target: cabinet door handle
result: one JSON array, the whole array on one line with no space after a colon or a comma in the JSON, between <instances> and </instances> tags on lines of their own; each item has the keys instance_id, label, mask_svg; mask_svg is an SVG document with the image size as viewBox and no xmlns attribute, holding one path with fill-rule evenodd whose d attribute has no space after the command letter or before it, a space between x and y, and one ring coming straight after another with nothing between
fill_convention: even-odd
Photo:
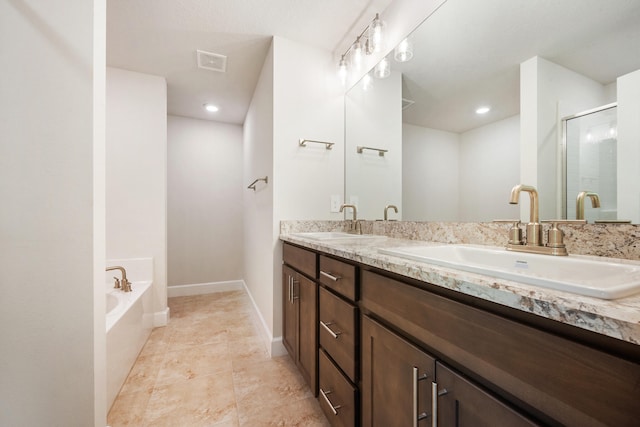
<instances>
[{"instance_id":1,"label":"cabinet door handle","mask_svg":"<svg viewBox=\"0 0 640 427\"><path fill-rule=\"evenodd\" d=\"M320 325L335 339L336 339L343 333L341 332L335 332L328 327L333 324L332 322L328 322L326 323L321 320L320 321Z\"/></svg>"},{"instance_id":2,"label":"cabinet door handle","mask_svg":"<svg viewBox=\"0 0 640 427\"><path fill-rule=\"evenodd\" d=\"M288 300L291 304L292 300L292 280L293 278L290 274L288 277Z\"/></svg>"},{"instance_id":3,"label":"cabinet door handle","mask_svg":"<svg viewBox=\"0 0 640 427\"><path fill-rule=\"evenodd\" d=\"M437 421L438 399L439 396L444 396L450 392L445 388L439 391L438 390L438 385L436 382L432 382L432 427L437 427Z\"/></svg>"},{"instance_id":4,"label":"cabinet door handle","mask_svg":"<svg viewBox=\"0 0 640 427\"><path fill-rule=\"evenodd\" d=\"M425 374L421 377L419 377L419 368L414 366L413 369L413 412L412 416L413 422L413 427L418 427L418 422L424 419L426 419L429 415L425 413L418 414L419 408L419 398L418 381L426 380L429 376Z\"/></svg>"},{"instance_id":5,"label":"cabinet door handle","mask_svg":"<svg viewBox=\"0 0 640 427\"><path fill-rule=\"evenodd\" d=\"M333 274L325 272L321 270L320 273L322 275L328 278L333 281L337 281L341 279L341 277L333 275Z\"/></svg>"},{"instance_id":6,"label":"cabinet door handle","mask_svg":"<svg viewBox=\"0 0 640 427\"><path fill-rule=\"evenodd\" d=\"M332 393L332 391L327 391L325 392L321 387L319 390L322 396L326 402L329 406L334 415L338 415L338 411L337 410L341 408L341 405L334 406L329 399L327 395Z\"/></svg>"},{"instance_id":7,"label":"cabinet door handle","mask_svg":"<svg viewBox=\"0 0 640 427\"><path fill-rule=\"evenodd\" d=\"M299 282L299 281L294 279L292 276L292 288L291 286L292 292L292 305L296 299L299 299L299 296L296 296L295 289L295 285L300 283Z\"/></svg>"}]
</instances>

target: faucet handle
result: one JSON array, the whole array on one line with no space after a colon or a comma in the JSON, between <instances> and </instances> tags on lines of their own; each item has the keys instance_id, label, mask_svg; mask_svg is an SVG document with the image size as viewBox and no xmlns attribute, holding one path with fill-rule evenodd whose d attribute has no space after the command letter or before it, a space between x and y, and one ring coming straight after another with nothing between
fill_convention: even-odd
<instances>
[{"instance_id":1,"label":"faucet handle","mask_svg":"<svg viewBox=\"0 0 640 427\"><path fill-rule=\"evenodd\" d=\"M113 278L114 280L114 288L116 289L120 289L121 287L120 279L114 276Z\"/></svg>"},{"instance_id":2,"label":"faucet handle","mask_svg":"<svg viewBox=\"0 0 640 427\"><path fill-rule=\"evenodd\" d=\"M585 224L587 220L567 220L558 219L554 220L543 220L542 223L552 223L551 227L548 231L547 238L547 246L553 248L564 248L565 246L564 241L563 243L564 233L558 227L558 225L563 224Z\"/></svg>"},{"instance_id":3,"label":"faucet handle","mask_svg":"<svg viewBox=\"0 0 640 427\"><path fill-rule=\"evenodd\" d=\"M509 230L509 238L508 243L511 245L523 245L524 241L522 235L522 229L520 229L519 224L521 223L519 219L497 219L492 222L499 223L511 223L512 227Z\"/></svg>"}]
</instances>

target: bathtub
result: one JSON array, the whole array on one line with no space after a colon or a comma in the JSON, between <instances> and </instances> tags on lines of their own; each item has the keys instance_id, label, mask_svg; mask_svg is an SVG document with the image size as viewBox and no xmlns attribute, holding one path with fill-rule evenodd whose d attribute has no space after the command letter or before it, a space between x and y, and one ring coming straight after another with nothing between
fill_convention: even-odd
<instances>
[{"instance_id":1,"label":"bathtub","mask_svg":"<svg viewBox=\"0 0 640 427\"><path fill-rule=\"evenodd\" d=\"M127 271L127 276L131 282L132 292L125 292L113 288L113 279L109 280L106 289L106 356L107 408L110 408L126 379L141 350L149 336L153 327L153 313L152 280L138 280L139 279L149 279L148 274L136 274L137 272L146 270L146 268L137 268L136 262L126 262L123 260L109 261L107 265L122 265ZM107 276L115 275L119 276L119 272L110 271Z\"/></svg>"}]
</instances>

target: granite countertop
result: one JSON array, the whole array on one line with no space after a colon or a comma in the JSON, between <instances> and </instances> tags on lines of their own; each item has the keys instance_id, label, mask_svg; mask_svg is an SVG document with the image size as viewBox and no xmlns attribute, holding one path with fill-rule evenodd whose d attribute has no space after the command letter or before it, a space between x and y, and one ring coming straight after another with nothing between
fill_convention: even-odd
<instances>
[{"instance_id":1,"label":"granite countertop","mask_svg":"<svg viewBox=\"0 0 640 427\"><path fill-rule=\"evenodd\" d=\"M321 241L304 238L288 233L282 233L279 239L298 245L422 281L523 311L635 344L640 346L640 294L614 300L606 300L569 293L463 271L455 269L442 267L382 254L377 251L381 248L430 244L429 242L385 237L355 241ZM637 261L626 261L637 264Z\"/></svg>"}]
</instances>

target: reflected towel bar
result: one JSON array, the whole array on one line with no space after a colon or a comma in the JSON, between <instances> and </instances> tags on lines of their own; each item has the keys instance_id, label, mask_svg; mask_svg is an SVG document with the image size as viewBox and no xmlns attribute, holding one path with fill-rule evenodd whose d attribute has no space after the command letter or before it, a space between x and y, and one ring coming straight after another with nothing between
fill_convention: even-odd
<instances>
[{"instance_id":1,"label":"reflected towel bar","mask_svg":"<svg viewBox=\"0 0 640 427\"><path fill-rule=\"evenodd\" d=\"M384 152L385 153L389 151L386 149L382 149L370 147L362 146L357 146L356 149L359 154L363 153L363 150L370 150L377 151L379 156L384 156Z\"/></svg>"},{"instance_id":2,"label":"reflected towel bar","mask_svg":"<svg viewBox=\"0 0 640 427\"><path fill-rule=\"evenodd\" d=\"M333 145L335 145L335 143L314 140L304 139L299 139L299 146L306 147L306 143L309 142L313 143L324 144L327 150L331 150Z\"/></svg>"},{"instance_id":3,"label":"reflected towel bar","mask_svg":"<svg viewBox=\"0 0 640 427\"><path fill-rule=\"evenodd\" d=\"M263 177L265 178L259 178L253 181L247 188L247 189L251 189L255 191L256 191L256 184L261 181L264 181L266 185L268 182L268 176Z\"/></svg>"}]
</instances>

